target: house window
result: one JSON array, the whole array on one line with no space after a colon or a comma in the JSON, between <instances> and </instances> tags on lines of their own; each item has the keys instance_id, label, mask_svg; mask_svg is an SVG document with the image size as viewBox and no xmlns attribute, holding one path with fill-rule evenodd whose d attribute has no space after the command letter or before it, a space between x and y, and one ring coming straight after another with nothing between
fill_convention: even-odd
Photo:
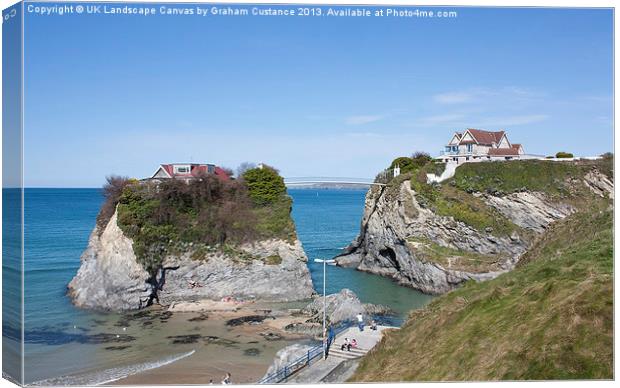
<instances>
[{"instance_id":1,"label":"house window","mask_svg":"<svg viewBox=\"0 0 620 388\"><path fill-rule=\"evenodd\" d=\"M472 152L473 146L472 144L467 144L467 152L470 153Z\"/></svg>"},{"instance_id":2,"label":"house window","mask_svg":"<svg viewBox=\"0 0 620 388\"><path fill-rule=\"evenodd\" d=\"M175 166L174 170L175 174L185 174L190 172L190 167L188 166Z\"/></svg>"}]
</instances>

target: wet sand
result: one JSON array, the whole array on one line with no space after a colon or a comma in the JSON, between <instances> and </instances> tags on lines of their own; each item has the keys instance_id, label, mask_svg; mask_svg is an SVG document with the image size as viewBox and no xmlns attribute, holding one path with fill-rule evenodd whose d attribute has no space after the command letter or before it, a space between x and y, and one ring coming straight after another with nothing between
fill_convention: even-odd
<instances>
[{"instance_id":1,"label":"wet sand","mask_svg":"<svg viewBox=\"0 0 620 388\"><path fill-rule=\"evenodd\" d=\"M267 304L224 304L217 302L201 301L193 304L197 311L190 311L189 304L178 304L171 308L172 314L164 328L165 336L152 336L151 341L161 341L160 349L163 355L195 350L195 354L164 366L148 370L114 381L110 385L196 384L219 384L227 372L232 374L232 383L256 383L266 372L273 360L277 351L293 343L313 341L309 337L286 332L284 328L288 323L304 322L308 317L294 316L295 309L288 310L287 306L271 306Z\"/></svg>"},{"instance_id":2,"label":"wet sand","mask_svg":"<svg viewBox=\"0 0 620 388\"><path fill-rule=\"evenodd\" d=\"M233 383L256 383L265 373L272 361L261 360L254 362L242 360L222 360L217 358L215 354L209 354L209 352L199 352L187 358L171 364L124 378L110 384L115 385L136 385L181 384L209 384L210 380L215 384L220 384L226 372L232 373L231 379Z\"/></svg>"}]
</instances>

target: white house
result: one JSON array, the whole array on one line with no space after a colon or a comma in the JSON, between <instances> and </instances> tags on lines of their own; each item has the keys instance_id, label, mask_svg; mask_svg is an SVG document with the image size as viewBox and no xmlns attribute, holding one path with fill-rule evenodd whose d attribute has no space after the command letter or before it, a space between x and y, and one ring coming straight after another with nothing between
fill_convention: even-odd
<instances>
[{"instance_id":1,"label":"white house","mask_svg":"<svg viewBox=\"0 0 620 388\"><path fill-rule=\"evenodd\" d=\"M456 132L440 154L437 159L447 162L456 162L457 164L465 162L474 162L490 160L503 160L520 159L525 157L525 153L521 144L512 143L509 141L505 131L490 131L475 129L468 129L464 132Z\"/></svg>"}]
</instances>

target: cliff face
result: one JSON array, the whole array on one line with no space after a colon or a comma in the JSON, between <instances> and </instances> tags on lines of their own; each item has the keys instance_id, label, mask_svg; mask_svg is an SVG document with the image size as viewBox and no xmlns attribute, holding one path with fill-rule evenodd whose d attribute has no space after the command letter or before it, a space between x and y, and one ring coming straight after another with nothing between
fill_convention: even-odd
<instances>
[{"instance_id":1,"label":"cliff face","mask_svg":"<svg viewBox=\"0 0 620 388\"><path fill-rule=\"evenodd\" d=\"M392 278L400 283L431 294L445 293L468 280L488 280L512 269L538 236L547 230L550 224L576 212L577 208L570 196L557 196L553 198L547 193L522 189L513 193L471 192L458 192L459 200L469 200L485 208L495 219L504 218L503 225L509 225L508 232L485 228L475 227L438 211L435 207L422 204L408 179L392 186L372 188L367 194L360 235L336 260L340 266L354 267L360 270ZM590 195L607 198L613 196L613 184L609 178L595 169L580 178L565 182L568 188L581 187ZM446 192L455 192L455 188L444 186Z\"/></svg>"},{"instance_id":2,"label":"cliff face","mask_svg":"<svg viewBox=\"0 0 620 388\"><path fill-rule=\"evenodd\" d=\"M226 253L218 251L198 255L189 248L187 253L166 257L161 268L154 277L150 276L137 261L132 245L133 241L125 236L117 224L117 212L108 223L103 232L99 235L97 228L92 232L87 249L82 256L80 269L68 286L69 295L78 307L109 310L127 310L143 308L156 300L166 305L179 301L201 299L219 299L229 295L236 298L286 301L310 298L314 293L309 272L306 265L307 259L299 241L292 243L283 240L273 239L239 247L238 251Z\"/></svg>"},{"instance_id":3,"label":"cliff face","mask_svg":"<svg viewBox=\"0 0 620 388\"><path fill-rule=\"evenodd\" d=\"M239 262L232 256L219 253L210 254L199 260L195 260L188 254L180 256L168 256L164 262L165 273L165 284L159 295L160 301L166 305L178 300L189 300L198 298L211 299L219 299L228 296L244 299L255 299L275 301L290 301L310 298L314 293L309 271L306 264L307 258L298 239L292 244L285 241L273 239L243 246L239 249L257 259L246 262ZM264 260L270 258L279 258L280 264L269 264Z\"/></svg>"},{"instance_id":4,"label":"cliff face","mask_svg":"<svg viewBox=\"0 0 620 388\"><path fill-rule=\"evenodd\" d=\"M132 241L124 236L117 224L117 214L115 213L100 236L96 227L90 235L88 246L81 258L81 265L77 274L68 285L69 294L75 305L80 307L109 310L122 310L139 308L146 305L153 291L152 285L147 282L149 275L137 262L132 247Z\"/></svg>"}]
</instances>

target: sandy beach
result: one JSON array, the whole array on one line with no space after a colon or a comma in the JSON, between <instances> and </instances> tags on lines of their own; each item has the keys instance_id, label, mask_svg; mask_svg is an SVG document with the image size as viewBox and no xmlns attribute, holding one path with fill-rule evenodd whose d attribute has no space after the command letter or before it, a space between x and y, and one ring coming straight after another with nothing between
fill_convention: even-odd
<instances>
[{"instance_id":1,"label":"sandy beach","mask_svg":"<svg viewBox=\"0 0 620 388\"><path fill-rule=\"evenodd\" d=\"M202 300L193 302L180 302L160 311L165 314L172 314L165 329L166 337L156 339L162 341L162 353L169 354L195 350L193 354L170 364L133 374L110 383L110 385L194 384L220 384L226 373L231 373L233 383L255 383L264 375L271 364L277 351L286 346L296 342L313 341L307 336L287 332L283 328L292 323L302 323L309 318L295 313L299 311L295 305L288 305L247 302L243 303Z\"/></svg>"}]
</instances>

